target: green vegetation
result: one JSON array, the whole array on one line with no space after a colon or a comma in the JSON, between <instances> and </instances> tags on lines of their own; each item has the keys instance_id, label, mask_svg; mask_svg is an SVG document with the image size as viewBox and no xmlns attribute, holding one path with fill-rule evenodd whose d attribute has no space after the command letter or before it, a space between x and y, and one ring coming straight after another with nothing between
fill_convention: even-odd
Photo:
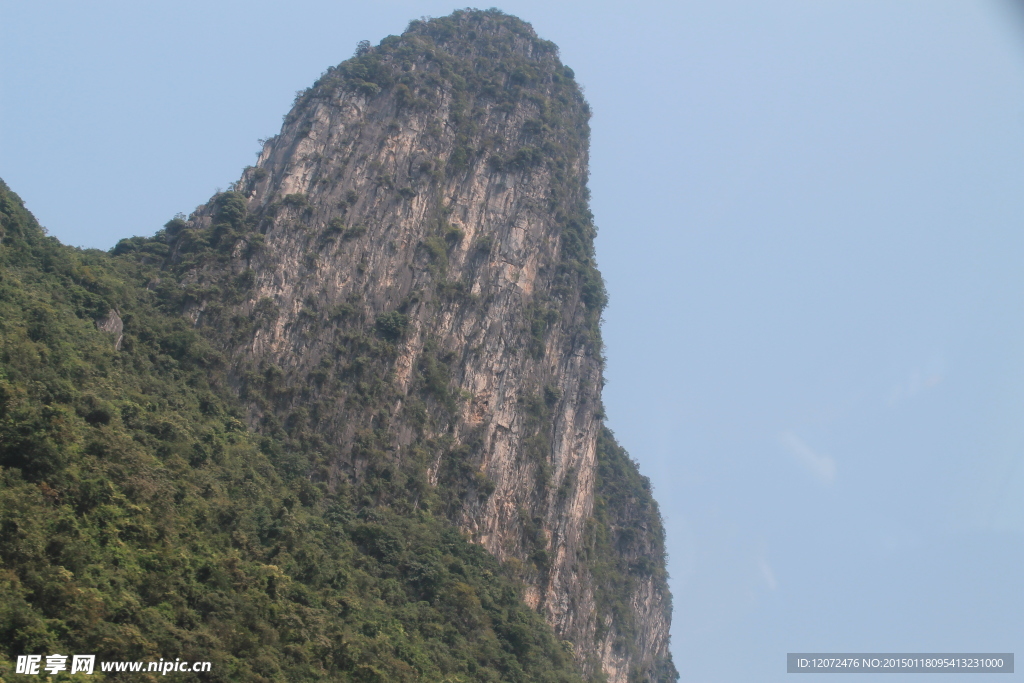
<instances>
[{"instance_id":1,"label":"green vegetation","mask_svg":"<svg viewBox=\"0 0 1024 683\"><path fill-rule=\"evenodd\" d=\"M224 361L174 310L181 300L153 283L156 273L131 247L119 247L120 256L68 248L45 236L14 194L0 183L0 677L10 672L11 657L27 653L96 653L100 659L178 658L213 661L213 671L202 680L295 681L577 681L570 657L542 620L519 600L519 585L502 565L439 518L359 504L360 492L342 483L333 493L305 476L308 466L285 442L248 432L237 400L227 388ZM122 349L93 322L114 308L125 321ZM226 229L236 225L229 197L217 222Z\"/></svg>"},{"instance_id":2,"label":"green vegetation","mask_svg":"<svg viewBox=\"0 0 1024 683\"><path fill-rule=\"evenodd\" d=\"M386 339L390 341L396 341L402 337L408 325L408 316L398 311L391 311L377 317L376 322L377 331Z\"/></svg>"},{"instance_id":3,"label":"green vegetation","mask_svg":"<svg viewBox=\"0 0 1024 683\"><path fill-rule=\"evenodd\" d=\"M593 243L596 232L588 205L589 193L575 169L575 160L586 157L590 112L571 70L560 63L555 44L537 37L529 24L494 9L484 11L460 10L446 17L412 22L402 36L388 36L376 47L363 43L353 58L327 70L318 81L295 100L297 105L316 99L331 100L340 89L370 97L395 97L405 116L433 108L450 97L447 124L455 129L455 147L443 171L450 177L485 169L494 174L527 174L543 167L552 179L547 192L548 208L560 232L560 261L553 299L568 300L580 295L586 306L586 343L595 357L600 357L600 315L608 299L595 259ZM488 108L509 113L519 106L532 113L523 125L520 136L507 139L485 138L479 145L481 119ZM443 274L446 247L439 242L428 242L424 244L435 267ZM398 191L404 197L412 197L412 187ZM491 245L483 241L477 248L486 252Z\"/></svg>"},{"instance_id":4,"label":"green vegetation","mask_svg":"<svg viewBox=\"0 0 1024 683\"><path fill-rule=\"evenodd\" d=\"M330 70L300 96L285 123L308 133L302 103L343 93L395 98L387 134L401 130L402 118L446 104L455 150L444 160L432 149L397 181L377 165L371 185L397 204L427 205L427 228L412 265L431 278L380 315L358 292L335 296L310 287L295 318L290 303L254 295L268 228L293 230L302 236L296 259L312 272L333 258L350 258L356 282L371 263L360 240L375 224L355 190L334 196L326 216L316 194L287 194L250 212L242 192L218 192L198 221L178 216L153 237L123 239L109 254L68 248L45 236L15 196L0 183L0 677L5 675L4 657L30 652L95 652L103 659L172 658L214 661L212 680L293 681L580 681L570 649L589 650L591 643L559 643L549 627L519 599L523 577L542 587L553 563L541 517L519 510L523 561L502 565L459 533L450 521L494 494L495 484L481 470L483 432L456 422L473 397L457 389L453 378L472 349L445 349L429 335L408 371L407 391L396 389L396 363L418 306L474 306L489 295L473 293L471 276L449 277L456 249L466 238L438 190L440 183L483 173L500 192L532 174L544 179L551 241L558 254L520 320L522 353L542 369L557 337L601 363L600 314L608 299L594 257L595 228L578 162L586 157L589 108L555 48L518 19L492 11L464 11L411 26ZM633 654L638 631L630 604L641 580L666 591L661 523L646 480L607 430L599 441L596 498L584 548L597 599L598 641L609 636L620 653ZM562 393L554 377L538 375L522 392L524 460L535 467L537 499L557 487L559 505L574 491L575 470L554 482L550 448ZM304 351L299 368L248 353L257 334L283 324ZM480 131L487 111L527 116L518 135L489 137ZM480 267L496 248L492 235L477 235L469 245L472 267ZM124 321L122 348L95 324L112 310ZM675 680L670 657L655 672L632 671L631 680ZM263 168L246 171L252 184L268 176ZM425 128L441 140L440 117ZM311 187L339 178L325 173Z\"/></svg>"},{"instance_id":5,"label":"green vegetation","mask_svg":"<svg viewBox=\"0 0 1024 683\"><path fill-rule=\"evenodd\" d=\"M667 610L671 603L666 584L664 532L656 502L652 498L650 480L642 475L626 451L617 443L611 430L604 428L598 438L594 512L587 529L587 563L595 580L595 594L599 615L612 618L615 628L614 648L619 651L632 654L636 648L637 627L634 610L626 600L634 594L638 580L655 577L665 593ZM674 682L678 677L672 661L658 662L653 681ZM598 638L604 638L608 625L598 622ZM640 672L631 672L631 677L641 681Z\"/></svg>"}]
</instances>

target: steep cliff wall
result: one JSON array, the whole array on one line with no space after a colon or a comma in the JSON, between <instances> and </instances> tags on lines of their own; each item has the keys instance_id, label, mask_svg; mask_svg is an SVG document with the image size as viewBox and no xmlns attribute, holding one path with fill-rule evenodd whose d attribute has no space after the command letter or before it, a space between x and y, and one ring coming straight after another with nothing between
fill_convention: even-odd
<instances>
[{"instance_id":1,"label":"steep cliff wall","mask_svg":"<svg viewBox=\"0 0 1024 683\"><path fill-rule=\"evenodd\" d=\"M235 388L246 403L253 429L281 436L310 480L331 489L354 485L362 505L444 514L500 559L513 562L528 587L524 600L543 613L590 673L603 669L610 681L674 678L667 647L670 611L660 519L645 481L602 424L599 318L606 296L594 260L592 219L586 203L588 107L553 44L537 38L528 24L494 11L463 11L443 19L419 22L327 72L297 99L279 135L266 142L259 159L236 184L186 219L175 219L160 237L172 250L167 271L185 290L188 317L229 355Z\"/></svg>"},{"instance_id":2,"label":"steep cliff wall","mask_svg":"<svg viewBox=\"0 0 1024 683\"><path fill-rule=\"evenodd\" d=\"M180 314L187 295L160 265L169 250L165 241L136 238L122 242L116 255L67 247L48 236L0 179L0 680L12 680L17 657L65 652L95 653L97 672L110 660L209 662L209 671L175 671L178 682L201 683L417 683L450 681L584 683L578 666L545 620L521 600L522 584L510 568L470 541L443 516L357 502L360 487L313 482L300 460L307 452L266 428L261 435L244 428L245 409L227 379L228 364Z\"/></svg>"}]
</instances>

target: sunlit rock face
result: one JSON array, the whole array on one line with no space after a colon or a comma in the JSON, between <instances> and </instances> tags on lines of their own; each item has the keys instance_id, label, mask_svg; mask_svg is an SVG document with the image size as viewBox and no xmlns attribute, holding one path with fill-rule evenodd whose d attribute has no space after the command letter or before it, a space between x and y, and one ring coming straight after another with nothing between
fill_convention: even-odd
<instances>
[{"instance_id":1,"label":"sunlit rock face","mask_svg":"<svg viewBox=\"0 0 1024 683\"><path fill-rule=\"evenodd\" d=\"M255 166L247 168L230 193L220 193L190 217L167 226L173 260L184 274L181 285L194 293L186 314L226 352L252 427L318 443L319 461L308 463L310 481L328 488L358 485L367 505L392 505L413 514L444 513L498 558L511 562L527 586L523 599L543 613L589 674L605 673L610 681L674 679L668 644L670 612L660 519L645 480L603 427L601 346L598 323L606 298L593 256L594 227L587 205L588 106L553 44L538 38L528 24L497 12L466 11L411 26L326 72L312 88L300 93L279 134L266 142Z\"/></svg>"}]
</instances>

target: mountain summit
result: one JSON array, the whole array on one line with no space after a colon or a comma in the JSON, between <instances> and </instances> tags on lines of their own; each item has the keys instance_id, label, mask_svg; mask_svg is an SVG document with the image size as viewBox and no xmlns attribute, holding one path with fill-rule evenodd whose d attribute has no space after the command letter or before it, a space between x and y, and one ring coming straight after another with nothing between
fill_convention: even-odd
<instances>
[{"instance_id":1,"label":"mountain summit","mask_svg":"<svg viewBox=\"0 0 1024 683\"><path fill-rule=\"evenodd\" d=\"M588 105L554 44L538 38L527 22L496 12L461 11L442 19L413 22L404 34L360 47L355 57L329 70L296 100L279 135L267 141L257 163L233 187L166 233L176 270L197 295L186 313L227 352L253 428L317 443L309 476L333 489L340 482L358 483L372 502L441 511L500 559L517 563L528 586L525 601L544 613L560 638L571 642L583 663L595 658L613 681L624 681L633 667L652 675L667 656L669 612L661 525L645 482L602 425L600 316L607 297L594 261L594 228L587 202ZM222 293L246 283L227 306Z\"/></svg>"},{"instance_id":2,"label":"mountain summit","mask_svg":"<svg viewBox=\"0 0 1024 683\"><path fill-rule=\"evenodd\" d=\"M139 282L136 299L109 295L90 309L92 319L123 323L112 357L126 359L144 346L141 306L152 305L188 326L175 333L178 347L203 348L210 388L204 415L235 412L233 420L287 489L257 520L302 518L309 535L327 519L351 552L335 557L327 540L317 557L267 531L231 545L240 562L259 557L260 587L280 601L284 585L306 586L309 603L344 624L358 597L328 598L338 585L316 577L328 564L372 562L365 594L402 625L402 637L452 648L485 636L496 638L493 653L459 666L435 654L417 660L383 621L360 627L361 657L304 653L312 669L339 680L404 680L403 665L417 670L408 680L434 680L433 670L476 680L550 680L528 670L503 669L501 651L524 661L541 656L559 666L560 657L526 617L491 613L500 580L549 624L573 668L594 681L671 681L677 678L668 649L671 602L666 580L663 528L648 482L603 423L600 318L607 296L593 256L595 230L588 206L588 104L553 43L538 38L529 24L495 10L466 10L438 19L412 22L404 34L360 45L354 57L329 70L297 98L278 135L266 141L256 165L190 216L173 219L156 237L123 239L109 256ZM448 626L428 626L405 613L416 605L445 612ZM499 562L448 558L473 555L459 545L467 540L485 548ZM434 552L425 540L454 526L463 532ZM211 455L192 467L221 467Z\"/></svg>"}]
</instances>

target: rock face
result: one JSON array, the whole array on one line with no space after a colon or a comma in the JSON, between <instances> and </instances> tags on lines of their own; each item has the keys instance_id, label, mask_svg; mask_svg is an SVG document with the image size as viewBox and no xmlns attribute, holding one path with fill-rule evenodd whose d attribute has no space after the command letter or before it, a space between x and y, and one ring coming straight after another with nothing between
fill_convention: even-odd
<instances>
[{"instance_id":1,"label":"rock face","mask_svg":"<svg viewBox=\"0 0 1024 683\"><path fill-rule=\"evenodd\" d=\"M118 312L111 308L106 315L96 321L96 325L98 329L109 334L115 338L115 350L120 350L123 339L123 322Z\"/></svg>"},{"instance_id":2,"label":"rock face","mask_svg":"<svg viewBox=\"0 0 1024 683\"><path fill-rule=\"evenodd\" d=\"M365 505L384 504L445 514L494 555L515 565L528 588L523 599L544 614L590 675L603 670L610 681L675 679L668 648L670 598L665 580L662 529L646 481L603 426L601 346L598 325L606 295L593 258L593 228L586 201L588 106L552 43L538 39L528 24L495 11L463 11L442 19L412 23L404 35L390 37L327 72L298 98L279 135L266 142L255 167L187 219L168 223L166 237L191 301L187 313L228 355L253 428L314 444L319 457L307 465L310 479L329 487L358 486Z\"/></svg>"}]
</instances>

